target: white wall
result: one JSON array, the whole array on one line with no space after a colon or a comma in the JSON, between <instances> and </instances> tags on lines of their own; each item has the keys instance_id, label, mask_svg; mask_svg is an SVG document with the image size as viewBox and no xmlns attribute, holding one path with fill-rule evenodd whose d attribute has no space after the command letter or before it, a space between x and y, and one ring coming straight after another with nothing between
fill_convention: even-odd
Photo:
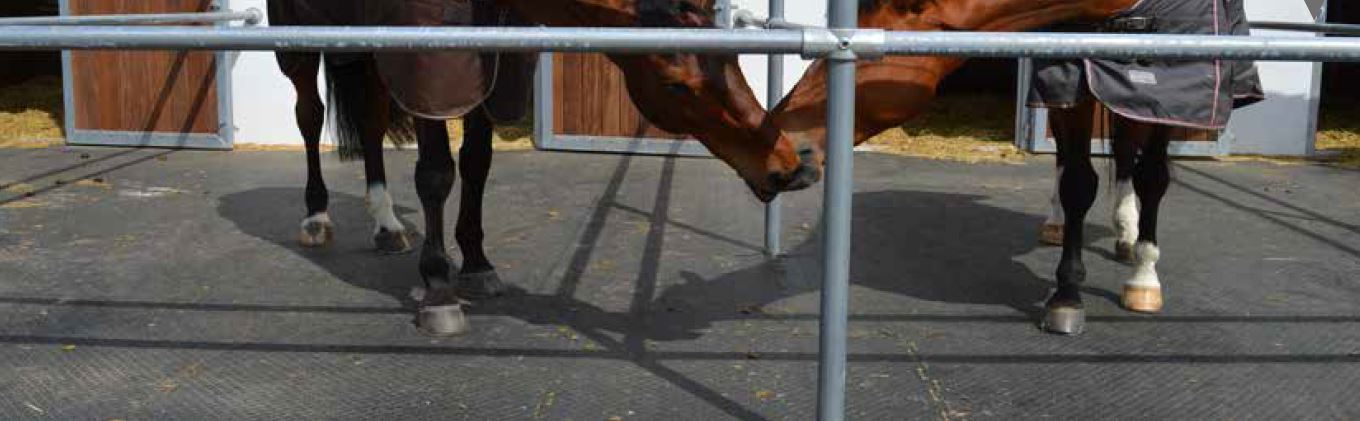
<instances>
[{"instance_id":1,"label":"white wall","mask_svg":"<svg viewBox=\"0 0 1360 421\"><path fill-rule=\"evenodd\" d=\"M273 52L243 52L234 54L230 61L232 80L233 117L236 130L235 140L237 144L247 143L264 144L302 144L302 139L298 130L294 113L296 94L291 84L278 69ZM225 0L227 9L244 10L252 7L261 10L266 10L265 0ZM319 79L318 85L325 84Z\"/></svg>"},{"instance_id":2,"label":"white wall","mask_svg":"<svg viewBox=\"0 0 1360 421\"><path fill-rule=\"evenodd\" d=\"M823 0L785 0L786 20L791 22L824 26L827 20L826 13L827 2ZM768 62L766 56L758 55L742 55L741 66L748 82L763 105L767 97L767 86ZM796 84L812 61L803 59L796 55L785 55L784 60L784 82L786 94ZM734 8L753 11L756 16L764 17L768 15L768 0L732 0Z\"/></svg>"},{"instance_id":3,"label":"white wall","mask_svg":"<svg viewBox=\"0 0 1360 421\"><path fill-rule=\"evenodd\" d=\"M1320 64L1293 62L1257 62L1267 100L1235 112L1225 135L1231 142L1230 149L1232 153L1275 155L1307 155L1312 153L1316 126L1316 113L1320 82ZM1324 7L1323 1L1315 0L1246 0L1248 20L1268 21L1313 22ZM1252 36L1313 37L1313 34L1285 31L1252 30Z\"/></svg>"},{"instance_id":4,"label":"white wall","mask_svg":"<svg viewBox=\"0 0 1360 421\"><path fill-rule=\"evenodd\" d=\"M1228 130L1232 152L1283 155L1300 155L1310 153L1315 125L1316 89L1319 79L1316 64L1261 62L1259 66L1268 100L1236 112ZM272 52L247 52L238 54L232 62L234 117L237 143L284 144L302 144L293 113L295 94L290 83L279 72ZM1246 0L1249 18L1255 20L1313 21L1314 11L1309 8L1321 8L1319 0ZM824 25L826 1L817 0L786 0L787 19L793 22ZM747 54L740 59L749 84L763 104L766 97L766 57ZM792 88L810 63L795 55L785 56L785 92ZM752 11L759 16L767 15L768 0L732 0L735 7ZM239 10L253 7L265 10L265 0L226 0L228 8ZM1306 34L1255 30L1254 35L1311 36Z\"/></svg>"},{"instance_id":5,"label":"white wall","mask_svg":"<svg viewBox=\"0 0 1360 421\"><path fill-rule=\"evenodd\" d=\"M290 82L280 73L272 52L245 52L236 54L231 62L233 83L233 109L236 131L235 141L239 144L301 144L302 140L297 128L293 110L296 97ZM795 22L821 24L825 23L825 0L786 0L788 19ZM762 104L766 98L767 62L765 56L743 56L741 60L743 70ZM792 88L809 63L795 55L785 57L785 79L786 91ZM225 0L227 7L233 10L242 10L253 7L266 11L266 0ZM767 0L733 0L737 7L752 10L762 17L767 13Z\"/></svg>"}]
</instances>

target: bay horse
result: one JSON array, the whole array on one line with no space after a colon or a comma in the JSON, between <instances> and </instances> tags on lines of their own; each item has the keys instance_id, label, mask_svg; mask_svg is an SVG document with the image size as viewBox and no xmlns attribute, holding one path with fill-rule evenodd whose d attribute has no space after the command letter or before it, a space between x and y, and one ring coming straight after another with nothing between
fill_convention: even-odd
<instances>
[{"instance_id":1,"label":"bay horse","mask_svg":"<svg viewBox=\"0 0 1360 421\"><path fill-rule=\"evenodd\" d=\"M324 246L334 234L327 210L327 191L321 175L319 146L325 111L317 85L317 73L325 64L338 131L338 149L342 158L363 156L368 182L367 201L369 213L375 219L374 242L379 252L398 253L409 249L405 228L394 215L381 159L384 133L399 141L415 138L419 151L414 178L427 228L418 269L425 287L417 323L423 332L442 336L465 332L469 327L460 308L461 298L480 298L500 295L507 291L483 249L482 203L491 163L494 124L522 117L533 63L532 57L440 51L436 53L354 54L278 53L278 63L299 94L295 110L306 147L308 181L305 195L307 211L299 237L303 246ZM608 55L623 72L629 94L643 117L665 131L692 135L735 170L758 196L811 183L815 168L773 148L791 145L764 123L766 114L740 72L736 55L665 54L661 55ZM467 22L478 25L533 24L556 26L629 26L713 28L712 0L296 0L269 2L271 25L441 25ZM464 258L456 276L445 249L444 206L458 174L464 178L455 238ZM444 119L464 117L465 132L457 175Z\"/></svg>"},{"instance_id":2,"label":"bay horse","mask_svg":"<svg viewBox=\"0 0 1360 421\"><path fill-rule=\"evenodd\" d=\"M861 0L859 11L860 27L907 31L1031 31L1068 23L1103 26L1129 16L1133 8L1150 5L1172 9L1188 4L1213 4L1215 26L1220 18L1218 7L1236 8L1236 19L1245 27L1239 0ZM1159 256L1156 235L1158 207L1171 181L1167 153L1173 121L1139 118L1117 113L1112 119L1113 148L1117 163L1116 183L1121 204L1116 207L1120 254L1136 256L1136 272L1125 284L1122 302L1128 310L1154 313L1162 308L1161 285L1154 268ZM1058 165L1060 169L1055 194L1055 217L1050 219L1049 237L1058 232L1064 250L1056 272L1056 288L1044 304L1045 314L1040 324L1046 331L1065 334L1081 333L1086 315L1079 290L1087 275L1082 259L1083 224L1097 192L1098 180L1089 158L1095 105L1103 99L1095 97L1088 85L1078 84L1070 103L1053 105L1049 118L1059 146ZM889 56L879 61L857 63L854 144L858 144L889 128L897 127L920 113L934 96L941 79L964 64L963 58L936 56ZM823 165L826 130L826 63L816 62L788 95L769 115L770 124L794 143L790 147L771 149L777 153L790 153L809 160L819 169ZM1227 108L1219 109L1216 103L1214 123L1226 121ZM1135 193L1142 209L1140 217L1130 190ZM1219 61L1210 64L1218 72ZM1221 71L1212 80L1223 79Z\"/></svg>"}]
</instances>

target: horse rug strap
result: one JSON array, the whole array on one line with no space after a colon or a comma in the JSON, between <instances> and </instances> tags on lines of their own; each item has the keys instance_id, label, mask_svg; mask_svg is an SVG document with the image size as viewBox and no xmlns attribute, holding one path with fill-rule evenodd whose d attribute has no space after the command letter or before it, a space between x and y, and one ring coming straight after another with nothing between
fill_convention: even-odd
<instances>
[{"instance_id":1,"label":"horse rug strap","mask_svg":"<svg viewBox=\"0 0 1360 421\"><path fill-rule=\"evenodd\" d=\"M458 118L484 102L490 117L500 122L521 119L527 113L532 75L536 61L534 54L503 54L456 51L452 52L396 52L376 54L379 72L393 98L406 112L423 118L436 119ZM383 3L395 9L384 14L388 20L382 24L396 26L487 26L504 25L518 22L510 12L497 6L490 0L368 0Z\"/></svg>"},{"instance_id":2,"label":"horse rug strap","mask_svg":"<svg viewBox=\"0 0 1360 421\"><path fill-rule=\"evenodd\" d=\"M1082 60L1036 60L1028 104L1032 107L1073 108L1086 89L1099 101L1116 113L1135 120L1188 128L1219 130L1225 127L1233 110L1265 99L1254 62L1222 60L1202 61L1171 61L1086 59ZM1242 0L1143 0L1134 7L1107 21L1092 25L1061 25L1049 30L1066 32L1100 32L1223 35L1250 35Z\"/></svg>"}]
</instances>

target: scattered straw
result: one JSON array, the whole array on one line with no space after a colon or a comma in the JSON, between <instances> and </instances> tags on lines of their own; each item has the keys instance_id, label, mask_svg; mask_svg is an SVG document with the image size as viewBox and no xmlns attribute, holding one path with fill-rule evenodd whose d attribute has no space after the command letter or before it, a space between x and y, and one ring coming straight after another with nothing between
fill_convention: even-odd
<instances>
[{"instance_id":1,"label":"scattered straw","mask_svg":"<svg viewBox=\"0 0 1360 421\"><path fill-rule=\"evenodd\" d=\"M1020 163L1028 156L1013 145L1013 132L1014 104L1006 97L971 94L959 94L936 98L920 116L901 127L887 131L869 140L859 149L879 152L932 159L956 161L973 163L988 162Z\"/></svg>"},{"instance_id":2,"label":"scattered straw","mask_svg":"<svg viewBox=\"0 0 1360 421\"><path fill-rule=\"evenodd\" d=\"M1347 99L1333 98L1331 102L1324 104L1320 113L1316 147L1322 159L1342 167L1360 169L1360 101L1353 99Z\"/></svg>"},{"instance_id":3,"label":"scattered straw","mask_svg":"<svg viewBox=\"0 0 1360 421\"><path fill-rule=\"evenodd\" d=\"M60 78L47 76L35 78L25 82L0 89L0 148L44 148L62 144L62 111L64 106L62 96L62 84Z\"/></svg>"}]
</instances>

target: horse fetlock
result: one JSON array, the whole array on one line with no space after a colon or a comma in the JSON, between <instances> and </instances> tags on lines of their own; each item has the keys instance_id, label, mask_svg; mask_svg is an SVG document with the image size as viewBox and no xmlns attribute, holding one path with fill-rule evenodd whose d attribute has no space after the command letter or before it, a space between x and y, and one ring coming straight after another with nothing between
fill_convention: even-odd
<instances>
[{"instance_id":1,"label":"horse fetlock","mask_svg":"<svg viewBox=\"0 0 1360 421\"><path fill-rule=\"evenodd\" d=\"M510 290L494 269L480 271L459 273L456 279L457 283L456 290L459 296L475 300L498 297L506 294Z\"/></svg>"},{"instance_id":2,"label":"horse fetlock","mask_svg":"<svg viewBox=\"0 0 1360 421\"><path fill-rule=\"evenodd\" d=\"M380 227L374 235L373 239L376 251L382 254L402 254L410 252L412 248L407 235L405 231L391 231Z\"/></svg>"},{"instance_id":3,"label":"horse fetlock","mask_svg":"<svg viewBox=\"0 0 1360 421\"><path fill-rule=\"evenodd\" d=\"M1064 225L1060 223L1056 224L1046 223L1041 227L1040 238L1040 243L1045 245L1056 246L1061 246L1064 242Z\"/></svg>"},{"instance_id":4,"label":"horse fetlock","mask_svg":"<svg viewBox=\"0 0 1360 421\"><path fill-rule=\"evenodd\" d=\"M1065 259L1060 262L1056 272L1056 279L1060 285L1074 285L1083 283L1086 278L1086 269L1083 262L1078 259Z\"/></svg>"},{"instance_id":5,"label":"horse fetlock","mask_svg":"<svg viewBox=\"0 0 1360 421\"><path fill-rule=\"evenodd\" d=\"M369 187L365 200L366 207L369 214L376 223L375 234L381 230L385 230L395 232L405 232L404 226L396 216L394 210L394 203L384 184L375 183Z\"/></svg>"},{"instance_id":6,"label":"horse fetlock","mask_svg":"<svg viewBox=\"0 0 1360 421\"><path fill-rule=\"evenodd\" d=\"M427 245L422 252L419 264L419 271L427 286L433 288L441 285L447 285L452 286L449 282L449 275L452 270L452 265L447 255L442 250L438 250Z\"/></svg>"}]
</instances>

